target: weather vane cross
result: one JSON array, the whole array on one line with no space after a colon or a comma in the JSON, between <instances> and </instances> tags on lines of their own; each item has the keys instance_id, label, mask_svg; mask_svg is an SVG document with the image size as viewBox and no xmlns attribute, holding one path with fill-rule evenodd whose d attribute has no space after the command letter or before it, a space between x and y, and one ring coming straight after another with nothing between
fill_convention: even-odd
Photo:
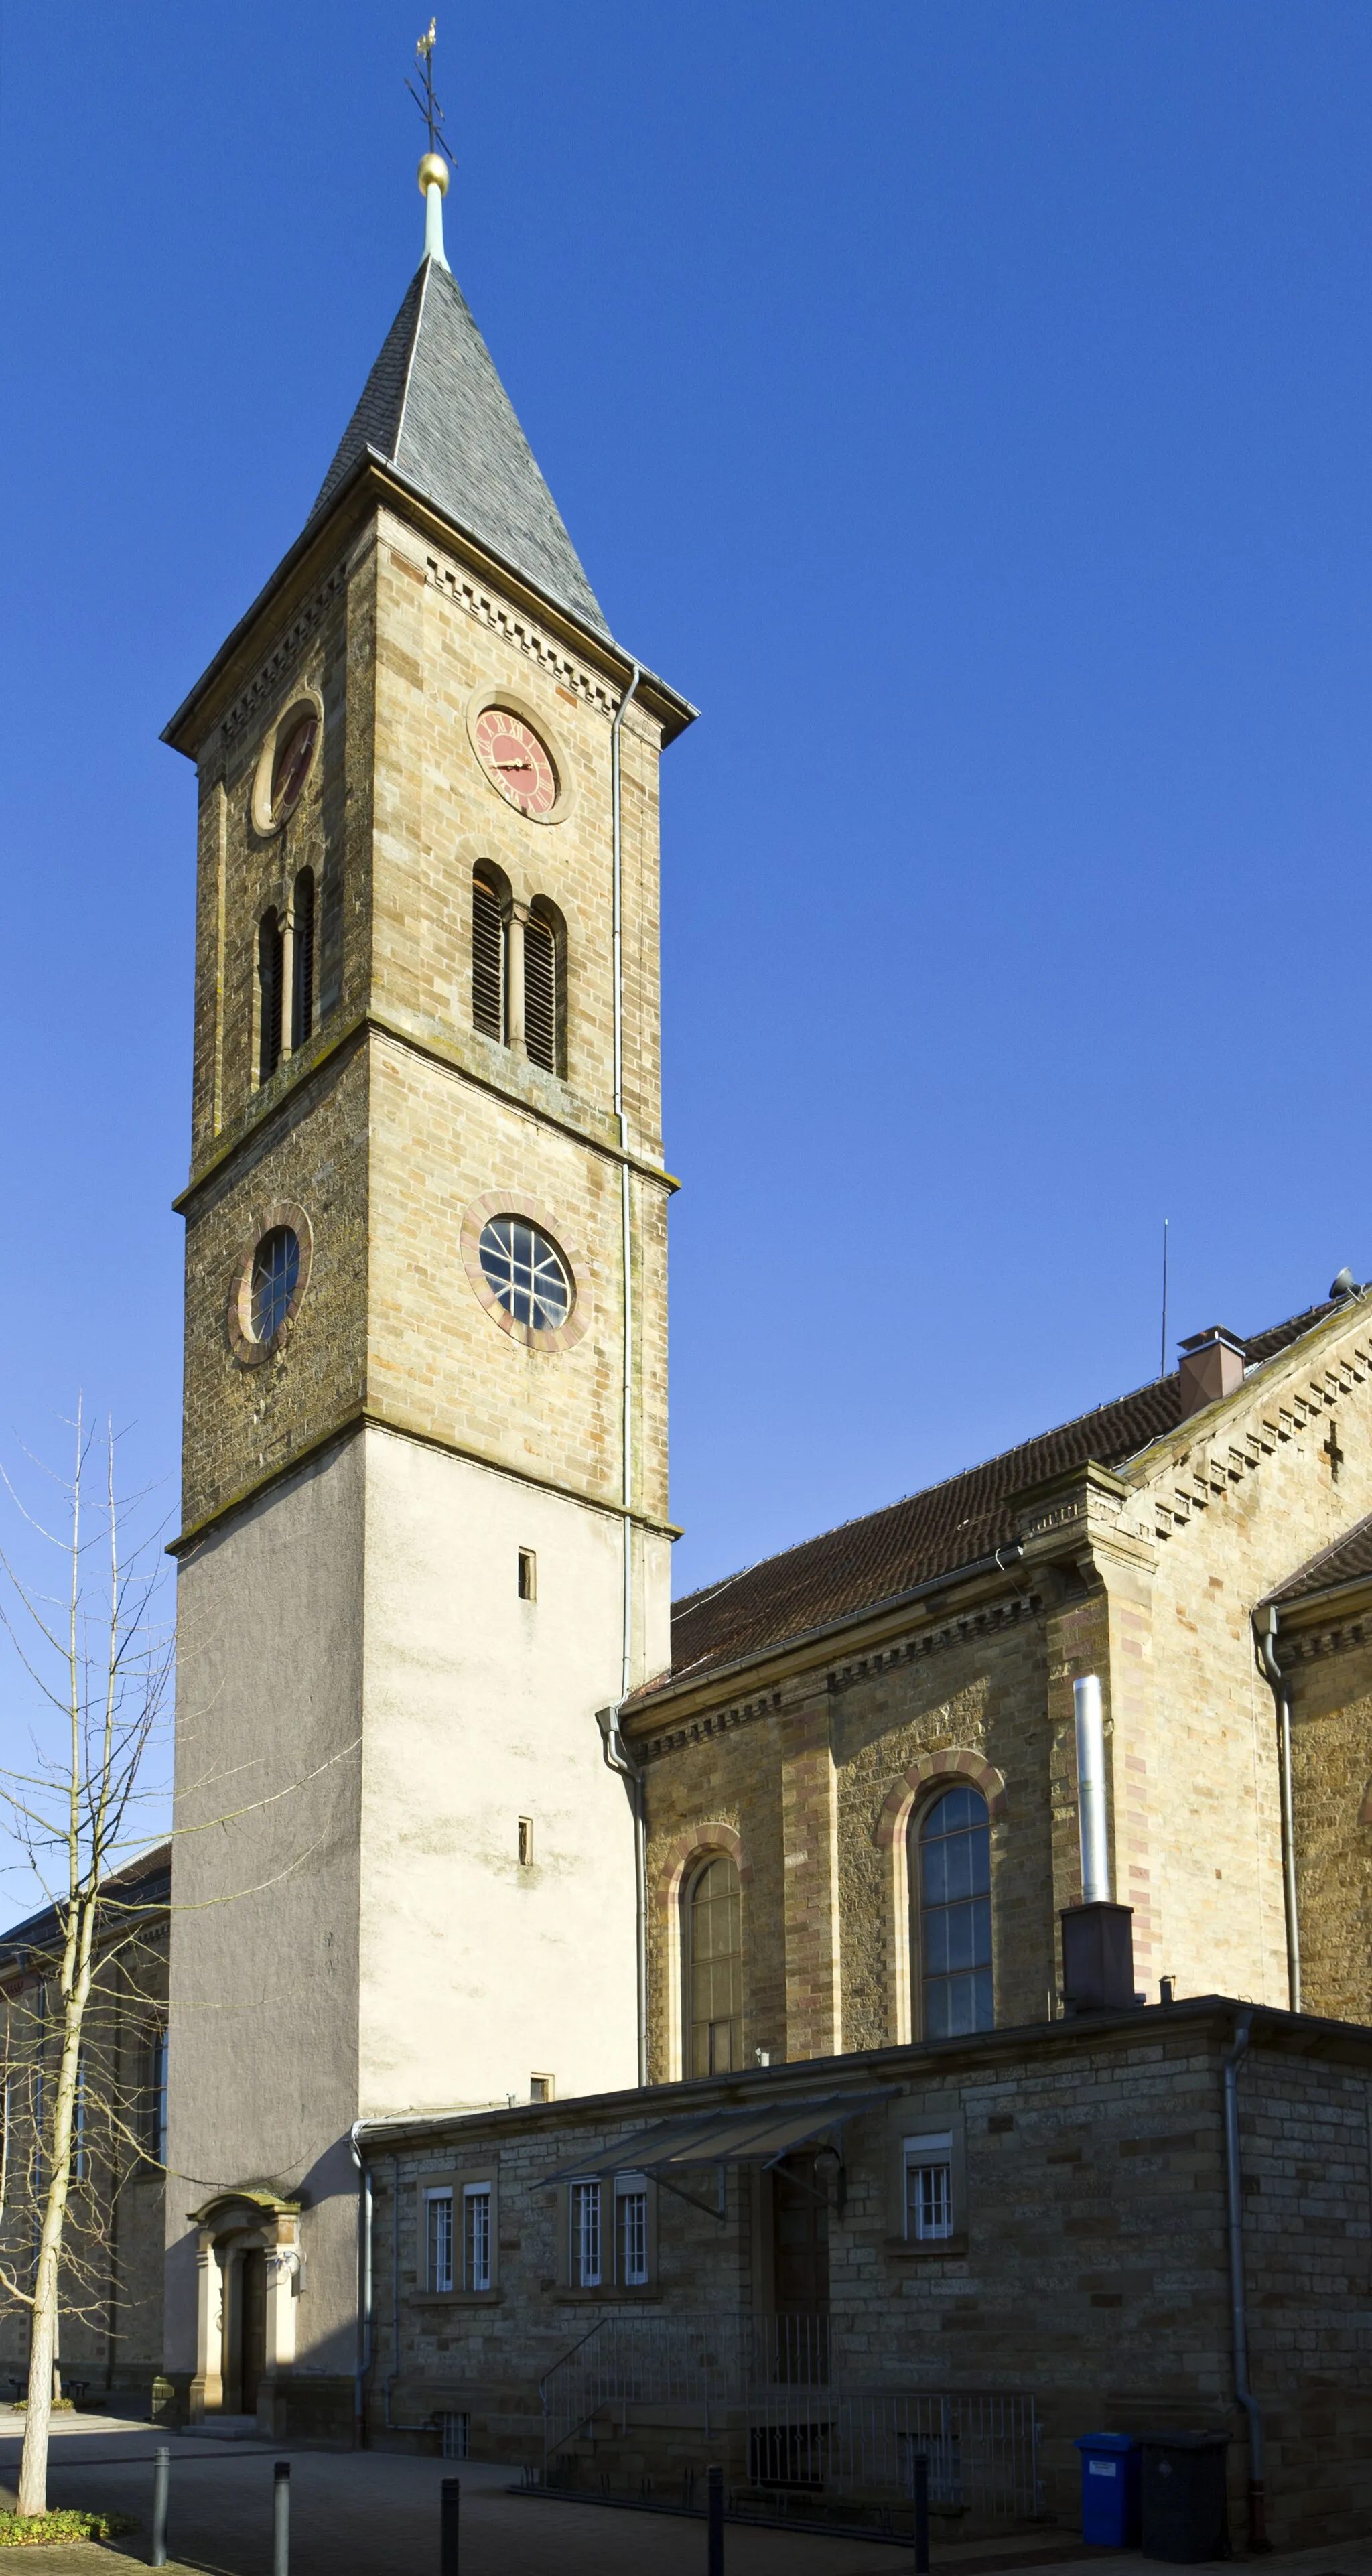
<instances>
[{"instance_id":1,"label":"weather vane cross","mask_svg":"<svg viewBox=\"0 0 1372 2576\"><path fill-rule=\"evenodd\" d=\"M443 131L444 113L434 93L432 74L432 58L436 40L436 18L431 21L427 35L421 36L416 45L416 59L424 86L423 97L407 77L406 86L426 120L430 153L444 151L451 162L453 157Z\"/></svg>"},{"instance_id":2,"label":"weather vane cross","mask_svg":"<svg viewBox=\"0 0 1372 2576\"><path fill-rule=\"evenodd\" d=\"M418 183L426 203L425 258L434 258L445 271L448 266L443 243L442 207L450 176L449 165L454 159L443 131L443 110L435 95L432 78L432 57L436 39L436 18L425 35L416 42L416 58L423 84L423 97L408 78L405 83L426 121L429 149L419 164Z\"/></svg>"}]
</instances>

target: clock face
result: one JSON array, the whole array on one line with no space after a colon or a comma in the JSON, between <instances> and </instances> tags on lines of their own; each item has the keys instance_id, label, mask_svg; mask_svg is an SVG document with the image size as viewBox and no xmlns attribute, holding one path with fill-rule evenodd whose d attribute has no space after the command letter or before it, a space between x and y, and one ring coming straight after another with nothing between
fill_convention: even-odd
<instances>
[{"instance_id":1,"label":"clock face","mask_svg":"<svg viewBox=\"0 0 1372 2576\"><path fill-rule=\"evenodd\" d=\"M549 751L531 727L508 710L497 706L484 709L473 728L477 750L484 769L505 799L527 816L545 817L558 799L558 778Z\"/></svg>"}]
</instances>

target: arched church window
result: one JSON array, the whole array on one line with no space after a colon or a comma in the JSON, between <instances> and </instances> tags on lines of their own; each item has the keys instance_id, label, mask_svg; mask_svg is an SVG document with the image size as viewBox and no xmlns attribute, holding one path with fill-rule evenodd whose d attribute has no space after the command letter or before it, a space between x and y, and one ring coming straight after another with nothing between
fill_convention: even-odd
<instances>
[{"instance_id":1,"label":"arched church window","mask_svg":"<svg viewBox=\"0 0 1372 2576\"><path fill-rule=\"evenodd\" d=\"M958 1784L921 1810L911 1840L911 1882L918 1891L915 1965L922 1992L924 2037L957 2036L994 2027L993 2002L989 1811L983 1793L969 1784Z\"/></svg>"},{"instance_id":2,"label":"arched church window","mask_svg":"<svg viewBox=\"0 0 1372 2576\"><path fill-rule=\"evenodd\" d=\"M313 1026L315 982L315 925L316 921L315 880L312 870L304 869L296 876L292 907L293 929L291 1035L292 1050L298 1049L307 1043Z\"/></svg>"},{"instance_id":3,"label":"arched church window","mask_svg":"<svg viewBox=\"0 0 1372 2576\"><path fill-rule=\"evenodd\" d=\"M549 909L536 901L523 927L524 1036L527 1054L531 1060L553 1073L561 1072L560 1020L562 1016L561 971L561 945L557 925Z\"/></svg>"},{"instance_id":4,"label":"arched church window","mask_svg":"<svg viewBox=\"0 0 1372 2576\"><path fill-rule=\"evenodd\" d=\"M292 1228L278 1225L262 1237L254 1252L251 1287L252 1336L260 1345L271 1341L287 1320L299 1280L301 1244Z\"/></svg>"},{"instance_id":5,"label":"arched church window","mask_svg":"<svg viewBox=\"0 0 1372 2576\"><path fill-rule=\"evenodd\" d=\"M730 1856L721 1853L707 1860L689 1885L686 1904L686 2010L689 2032L688 2067L693 2076L738 2070L742 2062L742 1984L740 1883L736 1865Z\"/></svg>"},{"instance_id":6,"label":"arched church window","mask_svg":"<svg viewBox=\"0 0 1372 2576\"><path fill-rule=\"evenodd\" d=\"M262 917L258 933L259 1039L258 1080L263 1084L271 1077L281 1059L283 1030L283 950L282 927L277 913L273 908Z\"/></svg>"},{"instance_id":7,"label":"arched church window","mask_svg":"<svg viewBox=\"0 0 1372 2576\"><path fill-rule=\"evenodd\" d=\"M506 1035L505 910L500 890L489 871L479 868L473 875L472 950L472 1018L475 1029L503 1043Z\"/></svg>"}]
</instances>

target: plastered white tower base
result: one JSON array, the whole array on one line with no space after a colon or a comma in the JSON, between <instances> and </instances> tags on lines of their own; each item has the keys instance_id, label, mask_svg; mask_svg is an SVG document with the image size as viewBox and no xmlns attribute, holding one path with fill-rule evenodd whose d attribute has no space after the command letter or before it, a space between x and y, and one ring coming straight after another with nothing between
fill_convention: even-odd
<instances>
[{"instance_id":1,"label":"plastered white tower base","mask_svg":"<svg viewBox=\"0 0 1372 2576\"><path fill-rule=\"evenodd\" d=\"M197 2231L188 2213L246 2187L302 2204L292 2377L350 2378L357 2353L357 2180L347 2134L355 2119L527 2099L532 2074L553 2076L559 2096L631 2084L637 2079L633 1824L623 1782L605 1768L595 1710L618 1698L622 1533L615 1517L399 1435L368 1427L276 1487L183 1561L179 1582L178 1759L170 2037L167 2370L176 2378L197 2372ZM641 1670L667 1661L667 1541L646 1540L637 1566ZM536 1553L537 1599L518 1598L518 1550ZM532 1862L519 1861L519 1818L532 1823Z\"/></svg>"}]
</instances>

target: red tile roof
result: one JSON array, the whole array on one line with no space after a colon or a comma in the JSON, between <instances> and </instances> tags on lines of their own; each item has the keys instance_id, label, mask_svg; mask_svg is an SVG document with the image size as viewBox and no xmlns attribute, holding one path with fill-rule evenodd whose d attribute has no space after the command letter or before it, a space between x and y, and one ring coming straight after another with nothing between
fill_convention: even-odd
<instances>
[{"instance_id":1,"label":"red tile roof","mask_svg":"<svg viewBox=\"0 0 1372 2576\"><path fill-rule=\"evenodd\" d=\"M1091 1460L1116 1466L1176 1428L1181 1418L1179 1376L1174 1372L913 1496L807 1541L678 1601L672 1609L672 1667L634 1696L647 1699L657 1689L773 1647L990 1556L1014 1537L1013 1495ZM1248 1364L1265 1362L1309 1330L1333 1309L1327 1301L1246 1341Z\"/></svg>"}]
</instances>

